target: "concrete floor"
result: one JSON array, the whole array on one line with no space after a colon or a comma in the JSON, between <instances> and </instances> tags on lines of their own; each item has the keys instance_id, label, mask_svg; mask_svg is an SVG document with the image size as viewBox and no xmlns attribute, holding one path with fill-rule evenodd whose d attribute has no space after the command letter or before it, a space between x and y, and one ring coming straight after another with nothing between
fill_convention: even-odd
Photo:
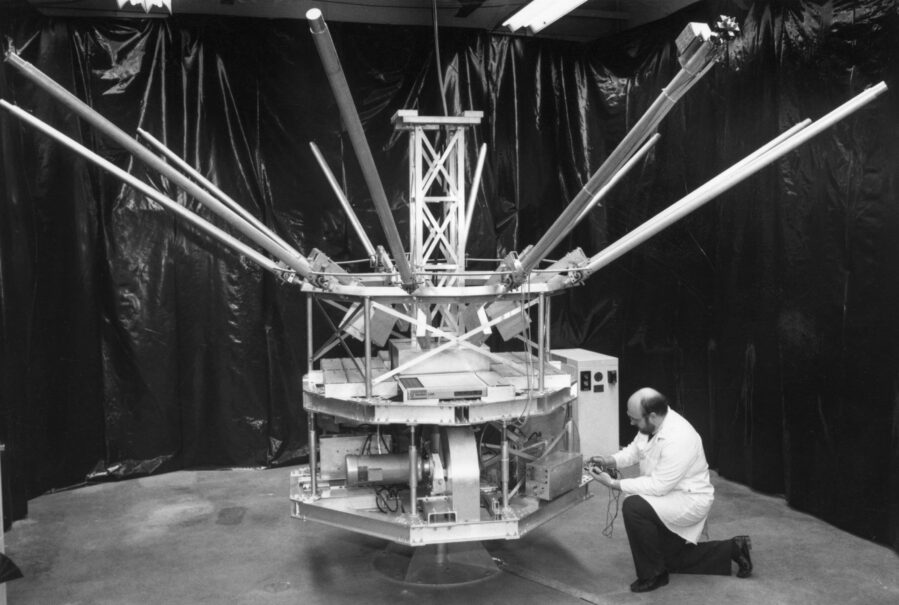
<instances>
[{"instance_id":1,"label":"concrete floor","mask_svg":"<svg viewBox=\"0 0 899 605\"><path fill-rule=\"evenodd\" d=\"M7 554L19 565L26 577L7 584L9 604L121 605L144 604L313 604L430 603L436 605L463 603L551 603L559 605L582 603L799 604L899 604L899 558L894 551L845 533L807 515L791 510L781 499L759 495L746 488L715 477L718 494L709 524L712 540L747 533L753 537L755 572L751 578L674 575L669 585L652 593L630 594L633 566L620 518L610 539L603 536L608 494L602 486L591 485L595 497L517 541L488 543L488 550L513 569L477 583L451 588L430 588L401 584L374 570L373 562L388 544L383 541L290 518L287 494L289 469L185 472L81 488L40 497L29 503L29 519L17 522L6 536Z\"/></svg>"}]
</instances>

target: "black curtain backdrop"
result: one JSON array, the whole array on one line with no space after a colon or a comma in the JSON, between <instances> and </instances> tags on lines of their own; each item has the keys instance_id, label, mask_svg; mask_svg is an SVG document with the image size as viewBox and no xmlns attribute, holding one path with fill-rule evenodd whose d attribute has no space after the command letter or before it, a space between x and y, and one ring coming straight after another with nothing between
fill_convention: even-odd
<instances>
[{"instance_id":1,"label":"black curtain backdrop","mask_svg":"<svg viewBox=\"0 0 899 605\"><path fill-rule=\"evenodd\" d=\"M620 357L622 394L650 384L665 392L701 432L711 464L724 476L767 493L784 494L791 505L868 539L899 547L899 198L899 101L890 93L593 276L586 286L553 299L554 347L580 346ZM299 293L189 228L73 154L5 114L0 117L0 280L4 473L13 517L24 516L28 497L88 480L127 477L188 467L273 466L295 463L307 454L300 382L305 366L304 299ZM496 257L534 243L678 69L673 40L687 22L732 14L744 31L717 67L668 115L655 150L571 236L557 255L577 246L593 254L803 118L820 116L880 80L899 87L899 19L893 2L707 2L637 30L588 46L454 30L439 32L449 111L484 110L486 120L469 143L471 165L482 141L489 147L471 255ZM335 259L365 257L307 147L311 139L321 147L377 243L383 240L356 164L341 133L339 118L305 22L181 17L148 21L58 20L17 12L3 18L0 31L31 62L126 131L148 130L300 249L320 248ZM402 232L406 233L406 139L393 133L389 117L399 108L441 113L431 29L331 24L331 29ZM0 71L0 94L203 214L208 214L5 66Z\"/></svg>"}]
</instances>

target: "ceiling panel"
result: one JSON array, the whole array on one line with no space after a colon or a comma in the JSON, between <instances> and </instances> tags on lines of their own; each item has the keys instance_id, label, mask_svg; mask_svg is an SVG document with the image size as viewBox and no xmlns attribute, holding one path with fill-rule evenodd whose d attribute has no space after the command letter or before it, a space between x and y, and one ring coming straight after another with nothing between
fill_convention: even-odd
<instances>
[{"instance_id":1,"label":"ceiling panel","mask_svg":"<svg viewBox=\"0 0 899 605\"><path fill-rule=\"evenodd\" d=\"M172 14L224 15L264 18L304 19L306 11L313 7L321 9L326 20L379 24L431 26L433 22L433 0L172 0ZM691 3L696 0L589 0L583 6L541 32L538 37L591 41L661 18ZM524 0L437 0L436 5L439 26L444 27L464 27L487 31L506 32L501 23L528 2ZM149 17L164 18L169 15L164 9L152 8L148 16L141 6L127 5L119 10L116 0L26 0L44 14L59 16L109 16L144 18Z\"/></svg>"}]
</instances>

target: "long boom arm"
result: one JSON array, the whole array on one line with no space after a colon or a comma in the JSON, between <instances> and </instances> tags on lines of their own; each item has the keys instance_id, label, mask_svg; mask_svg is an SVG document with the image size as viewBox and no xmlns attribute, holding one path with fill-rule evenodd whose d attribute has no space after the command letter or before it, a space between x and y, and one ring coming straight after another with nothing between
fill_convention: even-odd
<instances>
[{"instance_id":1,"label":"long boom arm","mask_svg":"<svg viewBox=\"0 0 899 605\"><path fill-rule=\"evenodd\" d=\"M417 283L410 264L406 256L398 230L359 117L357 112L336 51L327 26L319 9L310 9L306 15L314 40L325 70L351 143L358 160L367 186L370 193L396 267L400 274L404 286L411 290Z\"/></svg>"},{"instance_id":2,"label":"long boom arm","mask_svg":"<svg viewBox=\"0 0 899 605\"><path fill-rule=\"evenodd\" d=\"M684 94L707 73L716 60L722 47L721 39L704 26L702 31L692 31L692 23L681 36L688 34L694 36L681 55L682 68L665 88L650 107L616 147L536 244L521 255L518 268L512 278L512 286L522 283L527 276L574 228L586 215L585 210L595 204L602 195L604 187L648 141L660 123Z\"/></svg>"},{"instance_id":3,"label":"long boom arm","mask_svg":"<svg viewBox=\"0 0 899 605\"><path fill-rule=\"evenodd\" d=\"M292 246L271 230L246 209L201 174L189 164L145 130L138 128L137 133L162 155L194 180L204 187L223 203L258 230L266 234L274 241L286 250L293 250Z\"/></svg>"},{"instance_id":4,"label":"long boom arm","mask_svg":"<svg viewBox=\"0 0 899 605\"><path fill-rule=\"evenodd\" d=\"M778 159L873 100L887 90L887 85L881 81L809 125L807 121L798 124L760 149L723 172L595 255L583 266L581 279L585 278L618 258L719 195Z\"/></svg>"},{"instance_id":5,"label":"long boom arm","mask_svg":"<svg viewBox=\"0 0 899 605\"><path fill-rule=\"evenodd\" d=\"M14 116L72 150L143 194L179 216L204 233L245 256L265 269L281 277L289 280L293 272L284 266L278 264L225 232L112 163L86 148L79 143L35 117L5 100L0 99L0 106Z\"/></svg>"},{"instance_id":6,"label":"long boom arm","mask_svg":"<svg viewBox=\"0 0 899 605\"><path fill-rule=\"evenodd\" d=\"M304 256L297 251L278 242L264 226L251 224L199 185L164 161L38 69L11 51L7 51L5 61L29 80L97 129L101 133L128 151L131 155L168 179L226 221L245 236L305 278L312 276L312 268Z\"/></svg>"}]
</instances>

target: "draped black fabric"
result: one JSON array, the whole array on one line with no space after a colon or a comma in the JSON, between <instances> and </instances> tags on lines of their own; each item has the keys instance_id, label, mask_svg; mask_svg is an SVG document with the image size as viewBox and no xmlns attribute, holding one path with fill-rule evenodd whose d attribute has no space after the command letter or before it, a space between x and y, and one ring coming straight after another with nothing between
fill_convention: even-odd
<instances>
[{"instance_id":1,"label":"draped black fabric","mask_svg":"<svg viewBox=\"0 0 899 605\"><path fill-rule=\"evenodd\" d=\"M723 475L768 493L785 494L789 503L868 539L899 546L899 315L898 102L892 91L593 276L584 286L553 299L553 347L580 346L620 357L622 394L650 384L666 393L702 434L710 461ZM306 364L305 301L295 286L283 284L4 112L0 117L0 275L3 442L15 516L24 515L25 498L91 478L122 477L199 466L268 466L294 463L305 456L306 434L300 383ZM498 257L536 241L678 69L673 40L687 22L730 12L742 26L742 35L660 126L661 139L649 155L553 254L580 246L591 255L805 117L816 118L880 80L897 87L899 20L893 2L794 2L704 2L654 24L588 46L441 29L442 66L448 111L483 110L486 118L468 143L471 167L482 142L490 148L469 251L473 257ZM384 240L304 22L206 18L135 21L52 19L16 14L0 20L0 31L31 62L130 134L140 127L166 144L287 240L306 253L317 247L338 260L365 256L306 144L312 140L322 149L376 243ZM400 107L442 113L430 29L329 24L402 233L407 233L406 140L393 132L389 117ZM222 226L226 226L7 67L0 69L0 94Z\"/></svg>"}]
</instances>

